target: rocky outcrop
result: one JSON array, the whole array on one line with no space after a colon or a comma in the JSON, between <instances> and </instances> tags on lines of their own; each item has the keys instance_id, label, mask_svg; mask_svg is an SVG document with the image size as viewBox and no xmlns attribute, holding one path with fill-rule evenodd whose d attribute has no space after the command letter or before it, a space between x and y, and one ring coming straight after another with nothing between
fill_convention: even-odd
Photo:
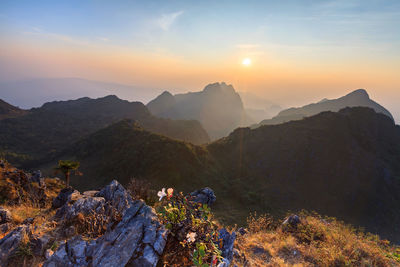
<instances>
[{"instance_id":1,"label":"rocky outcrop","mask_svg":"<svg viewBox=\"0 0 400 267\"><path fill-rule=\"evenodd\" d=\"M222 240L223 245L221 251L221 256L223 257L223 261L219 264L218 263L218 267L229 267L233 259L234 244L236 239L236 232L229 233L224 227L223 229L219 230L219 236Z\"/></svg>"},{"instance_id":2,"label":"rocky outcrop","mask_svg":"<svg viewBox=\"0 0 400 267\"><path fill-rule=\"evenodd\" d=\"M2 224L6 223L11 222L12 219L10 211L2 207L0 207L0 224Z\"/></svg>"},{"instance_id":3,"label":"rocky outcrop","mask_svg":"<svg viewBox=\"0 0 400 267\"><path fill-rule=\"evenodd\" d=\"M61 191L55 199L53 200L52 204L52 208L58 208L63 206L63 205L79 198L80 193L76 190L71 187L68 187L61 190Z\"/></svg>"},{"instance_id":4,"label":"rocky outcrop","mask_svg":"<svg viewBox=\"0 0 400 267\"><path fill-rule=\"evenodd\" d=\"M52 256L45 262L44 266L52 267L61 266L156 266L166 244L167 230L159 223L156 215L153 209L140 200L133 201L128 192L115 180L96 194L82 194L80 198L73 203L66 203L57 211L59 220L71 220L78 214L84 214L94 213L109 216L111 210L119 212L122 216L120 221L108 228L105 234L90 242L84 241L80 236L76 236L62 244Z\"/></svg>"},{"instance_id":5,"label":"rocky outcrop","mask_svg":"<svg viewBox=\"0 0 400 267\"><path fill-rule=\"evenodd\" d=\"M216 197L213 190L207 187L199 190L197 190L195 191L190 194L192 198L193 201L199 203L204 204L208 204L206 205L210 206L216 201Z\"/></svg>"},{"instance_id":6,"label":"rocky outcrop","mask_svg":"<svg viewBox=\"0 0 400 267\"><path fill-rule=\"evenodd\" d=\"M23 225L18 227L12 231L10 233L0 240L0 266L8 266L8 264L12 257L11 256L15 255L15 254L24 238L29 232L29 226Z\"/></svg>"}]
</instances>

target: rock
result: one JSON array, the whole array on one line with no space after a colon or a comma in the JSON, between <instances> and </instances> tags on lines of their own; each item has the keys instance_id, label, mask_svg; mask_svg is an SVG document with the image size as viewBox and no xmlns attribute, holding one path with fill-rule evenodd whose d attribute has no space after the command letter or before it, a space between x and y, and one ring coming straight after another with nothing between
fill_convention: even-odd
<instances>
[{"instance_id":1,"label":"rock","mask_svg":"<svg viewBox=\"0 0 400 267\"><path fill-rule=\"evenodd\" d=\"M301 220L299 216L297 215L291 215L281 224L286 225L288 225L294 228L297 228L297 225L301 223Z\"/></svg>"},{"instance_id":2,"label":"rock","mask_svg":"<svg viewBox=\"0 0 400 267\"><path fill-rule=\"evenodd\" d=\"M66 242L61 243L59 247L56 252L52 253L46 261L43 266L52 267L61 267L66 266L70 267L75 266L87 266L86 257L86 253L85 255L86 250L87 242L83 240L79 235Z\"/></svg>"},{"instance_id":3,"label":"rock","mask_svg":"<svg viewBox=\"0 0 400 267\"><path fill-rule=\"evenodd\" d=\"M52 208L56 208L54 209L61 207L72 200L74 200L78 199L80 195L79 191L76 190L71 187L67 187L67 188L62 189L58 195L53 201L52 206Z\"/></svg>"},{"instance_id":4,"label":"rock","mask_svg":"<svg viewBox=\"0 0 400 267\"><path fill-rule=\"evenodd\" d=\"M0 207L0 224L2 224L7 223L12 221L12 217L10 211L2 207Z\"/></svg>"},{"instance_id":5,"label":"rock","mask_svg":"<svg viewBox=\"0 0 400 267\"><path fill-rule=\"evenodd\" d=\"M190 194L192 197L194 202L195 202L203 204L208 204L206 205L210 206L216 201L216 197L213 190L207 187L199 190L197 190L195 191Z\"/></svg>"},{"instance_id":6,"label":"rock","mask_svg":"<svg viewBox=\"0 0 400 267\"><path fill-rule=\"evenodd\" d=\"M122 214L122 219L113 227L108 227L105 234L89 242L84 241L78 236L73 238L60 246L54 254L45 261L44 267L74 266L156 266L160 256L163 252L166 242L168 231L159 223L156 215L153 209L145 204L142 200L133 201L129 194L117 181L113 181L99 192L95 194L83 194L74 204L66 203L58 211L63 219L69 220L78 213L87 214L86 212L94 212L107 215L109 209L113 208Z\"/></svg>"},{"instance_id":7,"label":"rock","mask_svg":"<svg viewBox=\"0 0 400 267\"><path fill-rule=\"evenodd\" d=\"M64 231L65 238L66 237L68 238L74 236L76 232L75 228L74 226L71 226L67 227Z\"/></svg>"},{"instance_id":8,"label":"rock","mask_svg":"<svg viewBox=\"0 0 400 267\"><path fill-rule=\"evenodd\" d=\"M223 247L221 249L221 255L224 259L224 261L218 265L219 267L228 266L229 266L233 259L233 252L234 244L236 237L236 233L234 232L233 231L231 235L224 227L223 229L219 230L219 237L222 239L223 243ZM223 264L227 264L228 265L223 265Z\"/></svg>"},{"instance_id":9,"label":"rock","mask_svg":"<svg viewBox=\"0 0 400 267\"><path fill-rule=\"evenodd\" d=\"M3 234L8 232L11 228L11 223L2 223L4 224L0 224L0 234Z\"/></svg>"},{"instance_id":10,"label":"rock","mask_svg":"<svg viewBox=\"0 0 400 267\"><path fill-rule=\"evenodd\" d=\"M62 207L61 209L57 210L56 215L56 217L62 219L67 220L71 220L76 217L79 213L82 213L83 215L87 215L95 213L100 214L105 214L105 202L104 198L98 197L90 197L86 198L84 197L77 200L71 205L67 204Z\"/></svg>"},{"instance_id":11,"label":"rock","mask_svg":"<svg viewBox=\"0 0 400 267\"><path fill-rule=\"evenodd\" d=\"M241 235L244 235L248 232L245 228L241 227L240 227L237 232Z\"/></svg>"},{"instance_id":12,"label":"rock","mask_svg":"<svg viewBox=\"0 0 400 267\"><path fill-rule=\"evenodd\" d=\"M35 219L33 218L29 218L25 219L22 223L23 224L32 224L33 223Z\"/></svg>"},{"instance_id":13,"label":"rock","mask_svg":"<svg viewBox=\"0 0 400 267\"><path fill-rule=\"evenodd\" d=\"M42 176L42 174L40 170L35 171L33 172L31 178L30 176L30 181L32 182L36 182L40 183Z\"/></svg>"},{"instance_id":14,"label":"rock","mask_svg":"<svg viewBox=\"0 0 400 267\"><path fill-rule=\"evenodd\" d=\"M1 266L8 266L9 257L15 253L24 237L27 234L29 234L29 227L25 225L23 225L18 227L12 231L10 233L0 240L0 260Z\"/></svg>"},{"instance_id":15,"label":"rock","mask_svg":"<svg viewBox=\"0 0 400 267\"><path fill-rule=\"evenodd\" d=\"M93 190L89 191L86 191L82 193L83 196L88 197L94 197L98 192L99 194L99 191Z\"/></svg>"},{"instance_id":16,"label":"rock","mask_svg":"<svg viewBox=\"0 0 400 267\"><path fill-rule=\"evenodd\" d=\"M51 236L44 234L46 235L44 235L40 237L35 237L31 238L30 243L31 241L32 250L33 254L37 256L42 256L44 252L45 247L50 243L51 237Z\"/></svg>"},{"instance_id":17,"label":"rock","mask_svg":"<svg viewBox=\"0 0 400 267\"><path fill-rule=\"evenodd\" d=\"M129 208L133 201L130 195L125 189L118 181L114 180L111 183L105 187L99 192L94 196L98 197L102 197L121 213L122 213Z\"/></svg>"}]
</instances>

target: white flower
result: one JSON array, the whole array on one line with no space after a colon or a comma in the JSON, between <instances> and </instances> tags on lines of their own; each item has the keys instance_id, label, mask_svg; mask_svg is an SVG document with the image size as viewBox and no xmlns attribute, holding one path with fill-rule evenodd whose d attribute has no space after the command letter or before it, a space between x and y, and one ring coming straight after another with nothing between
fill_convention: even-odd
<instances>
[{"instance_id":1,"label":"white flower","mask_svg":"<svg viewBox=\"0 0 400 267\"><path fill-rule=\"evenodd\" d=\"M158 191L157 196L159 197L159 201L161 201L163 197L165 197L167 195L165 191L165 187L164 189L163 187L161 191Z\"/></svg>"},{"instance_id":2,"label":"white flower","mask_svg":"<svg viewBox=\"0 0 400 267\"><path fill-rule=\"evenodd\" d=\"M191 232L189 233L188 233L186 237L188 242L191 243L189 242L194 242L195 240L195 238L197 234L195 232Z\"/></svg>"}]
</instances>

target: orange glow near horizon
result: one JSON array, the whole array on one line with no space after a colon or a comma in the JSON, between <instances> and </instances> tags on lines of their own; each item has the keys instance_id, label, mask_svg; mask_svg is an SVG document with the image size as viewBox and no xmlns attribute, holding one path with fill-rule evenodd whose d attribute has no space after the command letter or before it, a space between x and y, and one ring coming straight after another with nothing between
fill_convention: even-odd
<instances>
[{"instance_id":1,"label":"orange glow near horizon","mask_svg":"<svg viewBox=\"0 0 400 267\"><path fill-rule=\"evenodd\" d=\"M384 65L378 59L353 61L351 65L346 61L341 62L336 59L329 62L314 60L302 62L295 57L281 56L277 53L264 54L257 57L257 64L253 65L250 58L241 57L239 53L235 53L222 55L218 58L209 59L203 55L188 57L178 56L166 53L153 53L115 46L76 46L55 44L33 43L29 46L25 46L24 42L16 43L6 43L1 44L0 58L10 64L6 74L10 78L18 74L24 73L26 78L43 77L80 77L94 80L107 81L169 90L173 92L196 91L201 90L206 84L217 81L224 81L234 85L236 90L252 92L268 99L289 105L298 105L326 97L337 97L351 90L359 88L366 88L372 95L382 99L391 98L392 94L398 93L400 83L398 62L390 62ZM237 63L238 58L242 58L241 67ZM242 66L252 65L251 70Z\"/></svg>"}]
</instances>

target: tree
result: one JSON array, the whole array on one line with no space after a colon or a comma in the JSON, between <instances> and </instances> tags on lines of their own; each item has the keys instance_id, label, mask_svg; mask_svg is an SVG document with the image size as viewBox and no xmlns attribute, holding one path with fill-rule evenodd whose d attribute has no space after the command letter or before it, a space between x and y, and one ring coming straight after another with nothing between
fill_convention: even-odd
<instances>
[{"instance_id":1,"label":"tree","mask_svg":"<svg viewBox=\"0 0 400 267\"><path fill-rule=\"evenodd\" d=\"M69 186L71 171L74 171L74 174L78 175L82 175L82 173L78 171L80 164L79 162L68 160L59 160L58 165L59 166L55 168L56 173L60 172L64 174L66 182L67 187Z\"/></svg>"}]
</instances>

